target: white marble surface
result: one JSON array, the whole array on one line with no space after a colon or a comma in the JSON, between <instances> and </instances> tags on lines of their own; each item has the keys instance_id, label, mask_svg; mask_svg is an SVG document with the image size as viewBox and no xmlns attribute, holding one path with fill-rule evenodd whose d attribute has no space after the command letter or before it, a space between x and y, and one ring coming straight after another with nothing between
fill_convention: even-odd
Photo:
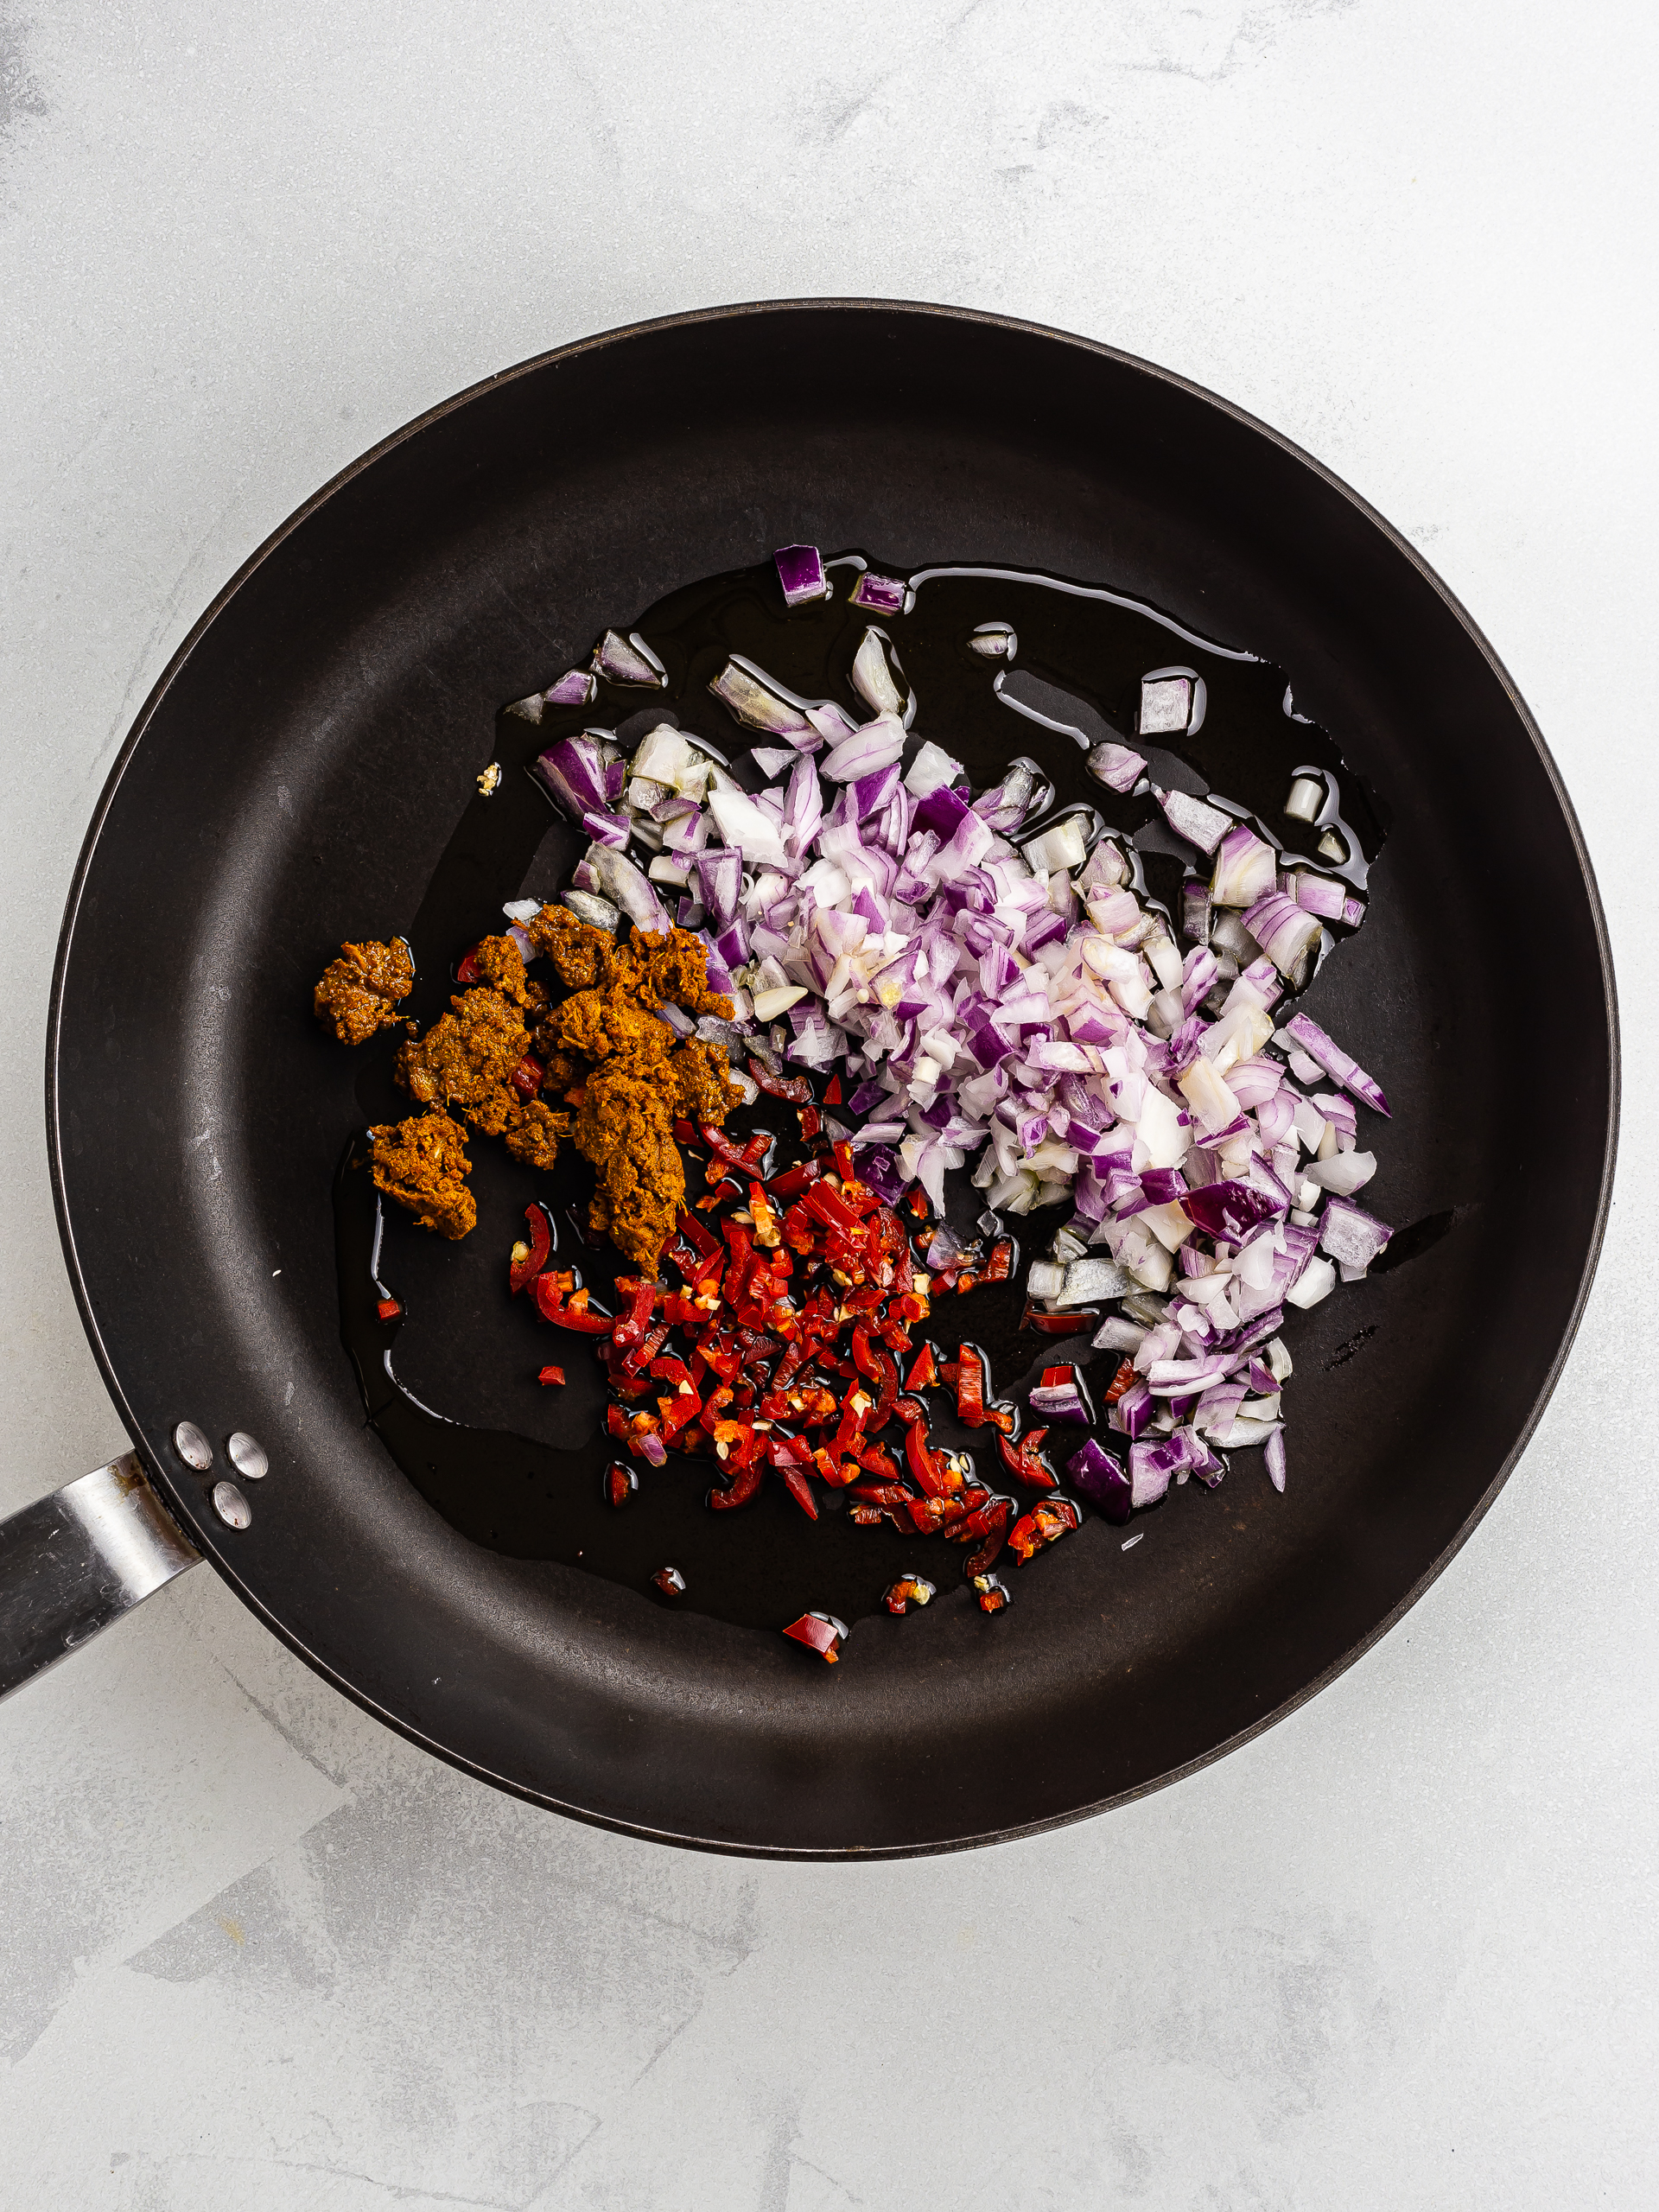
<instances>
[{"instance_id":1,"label":"white marble surface","mask_svg":"<svg viewBox=\"0 0 1659 2212\"><path fill-rule=\"evenodd\" d=\"M39 1068L51 956L81 830L130 716L216 586L305 494L385 431L484 373L580 333L707 302L813 293L890 294L1003 309L1112 340L1224 391L1310 447L1419 542L1490 632L1541 719L1583 817L1621 961L1629 1077L1620 1192L1591 1314L1544 1426L1478 1538L1385 1644L1303 1713L1202 1777L1102 1821L967 1859L821 1871L678 1856L557 1821L487 1792L394 1740L314 1679L200 1572L0 1714L0 2155L10 2212L373 2212L463 2204L535 2212L824 2212L938 2203L1018 2212L1135 2203L1154 2212L1644 2206L1654 2202L1656 1831L1652 1297L1653 865L1655 14L1629 0L850 0L813 12L745 0L407 0L271 7L221 0L0 0L0 530L3 534L0 822L9 976L0 1071L0 1510L97 1463L124 1440L83 1343L57 1251L42 1143ZM1517 1102L1548 1130L1548 1046L1515 1039Z\"/></svg>"}]
</instances>

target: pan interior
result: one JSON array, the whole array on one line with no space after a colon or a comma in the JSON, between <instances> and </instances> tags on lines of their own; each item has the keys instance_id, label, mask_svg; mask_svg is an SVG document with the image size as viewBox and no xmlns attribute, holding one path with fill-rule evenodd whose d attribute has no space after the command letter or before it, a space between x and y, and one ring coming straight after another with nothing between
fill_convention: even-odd
<instances>
[{"instance_id":1,"label":"pan interior","mask_svg":"<svg viewBox=\"0 0 1659 2212\"><path fill-rule=\"evenodd\" d=\"M588 1818L712 1847L808 1853L944 1848L1071 1817L1168 1778L1294 1703L1379 1631L1473 1525L1537 1414L1593 1263L1611 1134L1612 1012L1594 893L1549 763L1502 675L1444 593L1348 493L1253 424L1142 365L1053 335L938 311L818 305L698 317L568 350L454 404L365 464L278 537L200 630L147 709L94 829L67 925L54 1022L53 1135L67 1240L93 1338L126 1416L192 1534L296 1649L395 1725L490 1779ZM1383 1084L1395 1108L1369 1198L1417 1254L1298 1320L1289 1492L1278 1499L1262 1477L1170 1499L1130 1554L1096 1521L1022 1577L1010 1613L988 1624L959 1596L919 1620L866 1623L849 1664L815 1669L774 1635L680 1612L569 1565L505 1558L461 1535L424 1502L369 1430L340 1336L329 1186L341 1145L362 1118L353 1060L319 1039L308 987L340 941L408 927L492 751L495 709L585 656L601 630L689 581L791 541L878 546L908 566L945 556L1099 580L1294 671L1296 706L1326 728L1390 826L1368 919L1306 1001ZM409 1353L443 1411L488 1427L524 1427L523 1359L547 1356L526 1322L505 1359L498 1275L524 1184L477 1144L480 1230L444 1254L443 1302L417 1293ZM273 1461L245 1534L224 1531L165 1440L186 1416L216 1437L251 1429ZM1580 1046L1544 1147L1518 1103L1514 1061L1538 1002L1576 1007Z\"/></svg>"}]
</instances>

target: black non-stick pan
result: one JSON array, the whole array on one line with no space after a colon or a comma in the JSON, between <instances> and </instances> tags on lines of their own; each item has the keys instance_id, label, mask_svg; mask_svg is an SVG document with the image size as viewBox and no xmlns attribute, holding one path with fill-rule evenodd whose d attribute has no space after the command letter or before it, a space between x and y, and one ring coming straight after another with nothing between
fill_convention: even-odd
<instances>
[{"instance_id":1,"label":"black non-stick pan","mask_svg":"<svg viewBox=\"0 0 1659 2212\"><path fill-rule=\"evenodd\" d=\"M1497 1494L1554 1382L1587 1291L1605 1217L1617 1119L1615 1001L1603 918L1575 821L1539 731L1480 633L1410 547L1316 462L1221 400L1103 346L970 313L883 303L805 302L683 316L562 348L442 406L350 468L265 544L201 620L141 713L99 805L69 900L51 1013L48 1123L64 1246L91 1341L138 1452L84 1510L50 1506L74 1541L54 1551L35 1508L7 1532L11 1677L60 1653L90 1612L52 1567L112 1521L199 1551L308 1663L393 1727L485 1780L585 1820L702 1847L804 1857L950 1849L1079 1818L1190 1771L1289 1711L1365 1650L1440 1572ZM356 1067L311 1021L308 987L340 940L408 928L491 753L497 710L585 656L597 633L695 577L745 566L786 542L879 548L893 562L989 561L1109 585L1294 672L1296 708L1328 730L1388 827L1367 924L1318 978L1319 1014L1390 1093L1376 1202L1400 1231L1395 1263L1295 1320L1291 1480L1283 1497L1242 1465L1217 1493L1173 1492L1133 1551L1098 1519L1022 1574L1008 1614L987 1623L959 1588L924 1618L861 1628L833 1670L769 1630L678 1609L578 1565L510 1556L435 1511L375 1435L341 1334L331 1182L359 1112ZM432 1291L409 1341L467 1420L510 1432L524 1422L523 1373L503 1359L499 1261L515 1202L498 1194L447 1306ZM1541 1014L1558 1043L1547 1095L1532 1082ZM212 1503L219 1481L235 1480L251 1517L233 1528ZM199 1427L213 1464L193 1469L175 1443L181 1421Z\"/></svg>"}]
</instances>

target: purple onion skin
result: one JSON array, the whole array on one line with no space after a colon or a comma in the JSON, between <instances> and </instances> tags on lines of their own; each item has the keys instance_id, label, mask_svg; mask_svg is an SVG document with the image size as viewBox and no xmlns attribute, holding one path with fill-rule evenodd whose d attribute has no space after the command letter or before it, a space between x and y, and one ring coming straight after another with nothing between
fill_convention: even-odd
<instances>
[{"instance_id":1,"label":"purple onion skin","mask_svg":"<svg viewBox=\"0 0 1659 2212\"><path fill-rule=\"evenodd\" d=\"M1185 1193L1180 1202L1190 1220L1205 1235L1235 1243L1262 1221L1268 1219L1282 1210L1266 1194L1234 1180L1208 1185Z\"/></svg>"},{"instance_id":2,"label":"purple onion skin","mask_svg":"<svg viewBox=\"0 0 1659 2212\"><path fill-rule=\"evenodd\" d=\"M1075 1486L1112 1524L1125 1526L1130 1519L1132 1487L1122 1464L1091 1437L1067 1463L1068 1470Z\"/></svg>"}]
</instances>

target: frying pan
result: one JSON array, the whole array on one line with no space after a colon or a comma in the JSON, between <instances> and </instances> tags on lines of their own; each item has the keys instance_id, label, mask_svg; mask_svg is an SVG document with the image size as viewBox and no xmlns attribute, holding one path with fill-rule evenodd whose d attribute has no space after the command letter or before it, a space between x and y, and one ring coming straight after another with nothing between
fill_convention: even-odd
<instances>
[{"instance_id":1,"label":"frying pan","mask_svg":"<svg viewBox=\"0 0 1659 2212\"><path fill-rule=\"evenodd\" d=\"M1606 934L1577 823L1540 734L1490 646L1412 548L1317 462L1236 409L1162 370L1076 337L959 310L859 301L726 308L569 345L448 402L358 461L274 535L205 613L141 711L97 808L69 898L50 1010L48 1128L62 1241L86 1330L136 1450L0 1530L0 1630L7 1685L26 1677L200 1554L306 1662L394 1728L497 1787L613 1828L711 1849L798 1857L925 1853L1028 1833L1114 1805L1190 1771L1291 1711L1369 1648L1436 1576L1489 1507L1541 1414L1581 1312L1603 1231L1616 1135L1616 1012ZM1401 1230L1398 1263L1298 1319L1289 1491L1240 1472L1212 1497L1173 1492L1133 1552L1096 1520L1018 1580L1018 1604L988 1624L957 1594L916 1622L872 1624L831 1671L773 1634L668 1608L579 1567L503 1556L435 1512L372 1433L340 1336L329 1182L357 1112L349 1058L317 1035L308 988L339 941L407 926L489 752L494 712L584 655L599 631L684 582L794 541L878 547L896 561L994 560L1108 584L1294 672L1296 706L1330 731L1390 827L1367 924L1319 978L1318 1014L1391 1094L1376 1205ZM493 1304L468 1292L426 1338L466 1417L513 1427ZM1542 1004L1573 1040L1542 1111L1518 1082ZM227 1457L232 1435L257 1439L270 1473L245 1480ZM199 1427L213 1464L195 1471L174 1441L181 1421ZM251 1510L240 1529L214 1510L227 1478Z\"/></svg>"}]
</instances>

